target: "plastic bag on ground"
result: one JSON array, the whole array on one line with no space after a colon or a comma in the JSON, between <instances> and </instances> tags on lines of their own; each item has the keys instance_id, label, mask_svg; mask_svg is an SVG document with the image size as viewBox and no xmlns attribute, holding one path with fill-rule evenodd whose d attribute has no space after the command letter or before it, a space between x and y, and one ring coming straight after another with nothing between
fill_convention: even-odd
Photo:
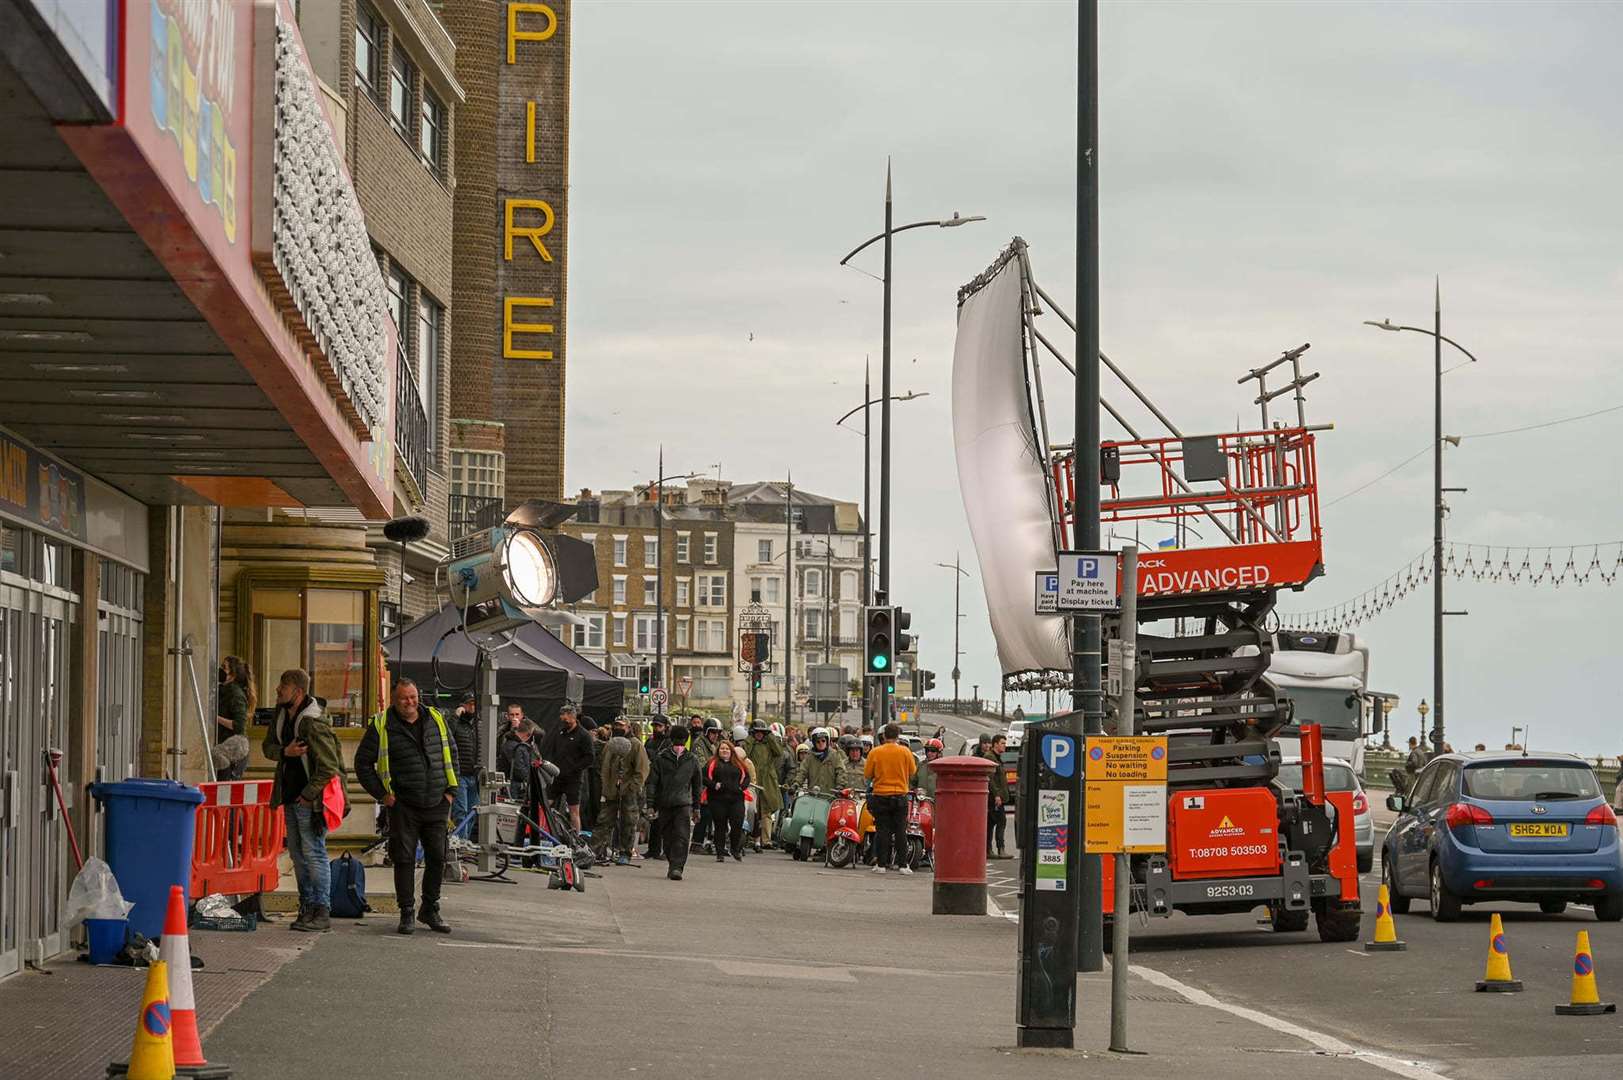
<instances>
[{"instance_id":1,"label":"plastic bag on ground","mask_svg":"<svg viewBox=\"0 0 1623 1080\"><path fill-rule=\"evenodd\" d=\"M135 905L125 901L111 868L105 861L93 856L86 860L71 886L64 915L69 928L88 918L123 919Z\"/></svg>"}]
</instances>

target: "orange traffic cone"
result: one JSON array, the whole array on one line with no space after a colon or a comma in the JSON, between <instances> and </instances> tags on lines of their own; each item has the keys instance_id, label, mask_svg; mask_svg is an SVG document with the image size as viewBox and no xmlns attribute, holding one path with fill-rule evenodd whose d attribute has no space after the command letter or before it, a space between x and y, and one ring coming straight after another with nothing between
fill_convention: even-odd
<instances>
[{"instance_id":1,"label":"orange traffic cone","mask_svg":"<svg viewBox=\"0 0 1623 1080\"><path fill-rule=\"evenodd\" d=\"M1397 938L1394 921L1391 912L1388 886L1383 883L1378 889L1376 930L1374 940L1365 942L1364 947L1366 952L1406 950L1406 943Z\"/></svg>"},{"instance_id":2,"label":"orange traffic cone","mask_svg":"<svg viewBox=\"0 0 1623 1080\"><path fill-rule=\"evenodd\" d=\"M108 1067L108 1075L126 1077L130 1080L172 1080L176 1076L171 1037L171 1017L168 999L167 965L160 959L149 967L129 1062L125 1064L113 1064Z\"/></svg>"},{"instance_id":3,"label":"orange traffic cone","mask_svg":"<svg viewBox=\"0 0 1623 1080\"><path fill-rule=\"evenodd\" d=\"M160 957L169 967L169 1002L172 1019L173 1054L177 1071L181 1076L217 1080L224 1080L230 1076L229 1068L209 1065L203 1055L197 1023L191 975L186 897L181 885L171 886L165 923L160 946Z\"/></svg>"},{"instance_id":4,"label":"orange traffic cone","mask_svg":"<svg viewBox=\"0 0 1623 1080\"><path fill-rule=\"evenodd\" d=\"M1555 1006L1555 1012L1559 1015L1597 1015L1615 1013L1617 1008L1615 1003L1604 1003L1599 1000L1594 969L1594 963L1587 931L1578 931L1569 1004Z\"/></svg>"},{"instance_id":5,"label":"orange traffic cone","mask_svg":"<svg viewBox=\"0 0 1623 1080\"><path fill-rule=\"evenodd\" d=\"M1508 948L1500 915L1494 912L1491 919L1490 942L1484 980L1476 982L1476 991L1481 992L1520 992L1523 988L1522 983L1512 977Z\"/></svg>"}]
</instances>

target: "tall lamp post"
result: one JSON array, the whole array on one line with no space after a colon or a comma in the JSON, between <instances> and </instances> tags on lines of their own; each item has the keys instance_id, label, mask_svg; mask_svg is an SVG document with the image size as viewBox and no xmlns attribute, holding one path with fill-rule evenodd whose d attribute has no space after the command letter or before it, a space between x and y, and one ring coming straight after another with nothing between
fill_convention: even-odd
<instances>
[{"instance_id":1,"label":"tall lamp post","mask_svg":"<svg viewBox=\"0 0 1623 1080\"><path fill-rule=\"evenodd\" d=\"M689 473L667 476L663 471L663 445L659 447L658 467L653 485L655 492L656 614L654 631L655 647L655 661L650 690L663 686L663 593L665 554L663 534L663 484L666 480L693 479L703 475L698 473Z\"/></svg>"},{"instance_id":2,"label":"tall lamp post","mask_svg":"<svg viewBox=\"0 0 1623 1080\"><path fill-rule=\"evenodd\" d=\"M880 511L879 592L885 594L887 603L894 602L889 586L891 517L890 512L891 472L890 467L891 430L890 419L891 382L892 239L897 233L923 227L947 228L984 220L983 216L962 216L955 212L951 218L915 222L898 227L893 225L893 204L890 166L887 162L884 208L885 226L883 232L861 243L840 260L842 267L871 244L884 241L882 341L880 486Z\"/></svg>"},{"instance_id":3,"label":"tall lamp post","mask_svg":"<svg viewBox=\"0 0 1623 1080\"><path fill-rule=\"evenodd\" d=\"M961 555L955 554L954 564L936 563L938 567L955 570L955 580L954 665L951 674L953 682L953 714L957 715L960 708L959 684L961 655L959 629L962 616L960 605L962 580L970 575L961 566Z\"/></svg>"},{"instance_id":4,"label":"tall lamp post","mask_svg":"<svg viewBox=\"0 0 1623 1080\"><path fill-rule=\"evenodd\" d=\"M1416 708L1420 718L1419 745L1423 748L1426 741L1426 718L1430 710L1426 701L1423 697Z\"/></svg>"},{"instance_id":5,"label":"tall lamp post","mask_svg":"<svg viewBox=\"0 0 1623 1080\"><path fill-rule=\"evenodd\" d=\"M1433 753L1441 753L1444 740L1444 623L1446 616L1468 614L1462 611L1450 612L1444 608L1444 580L1443 547L1444 519L1448 509L1444 498L1447 493L1462 492L1468 489L1443 487L1443 450L1445 441L1457 446L1459 437L1444 437L1442 425L1442 346L1445 341L1474 363L1478 360L1469 350L1441 332L1440 279L1435 285L1433 329L1394 324L1388 319L1379 322L1366 320L1365 324L1382 330L1416 332L1432 337L1434 345L1434 506L1433 568L1434 678L1433 701L1435 717L1431 734Z\"/></svg>"},{"instance_id":6,"label":"tall lamp post","mask_svg":"<svg viewBox=\"0 0 1623 1080\"><path fill-rule=\"evenodd\" d=\"M868 369L865 363L864 403L850 410L835 422L836 426L841 426L859 411L863 412L864 487L862 548L863 564L863 606L873 603L871 538L873 526L871 511L871 406L880 402L872 397ZM870 726L870 699L867 679L863 683L862 716L864 726ZM893 396L887 400L902 402L928 396L928 392L909 391L904 394Z\"/></svg>"}]
</instances>

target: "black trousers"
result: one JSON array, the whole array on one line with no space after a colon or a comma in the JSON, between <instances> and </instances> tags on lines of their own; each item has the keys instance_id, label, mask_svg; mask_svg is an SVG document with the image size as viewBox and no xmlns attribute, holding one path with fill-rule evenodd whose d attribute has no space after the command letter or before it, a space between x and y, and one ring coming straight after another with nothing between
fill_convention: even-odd
<instances>
[{"instance_id":1,"label":"black trousers","mask_svg":"<svg viewBox=\"0 0 1623 1080\"><path fill-rule=\"evenodd\" d=\"M699 807L699 819L693 830L692 844L702 845L710 835L714 816L711 804L707 802ZM723 839L725 835L725 825L718 825L715 829L716 839Z\"/></svg>"},{"instance_id":2,"label":"black trousers","mask_svg":"<svg viewBox=\"0 0 1623 1080\"><path fill-rule=\"evenodd\" d=\"M669 869L680 872L684 868L688 856L692 832L692 806L660 808L657 815L655 833L662 843Z\"/></svg>"},{"instance_id":3,"label":"black trousers","mask_svg":"<svg viewBox=\"0 0 1623 1080\"><path fill-rule=\"evenodd\" d=\"M873 816L876 832L877 866L888 868L899 865L905 857L906 847L906 828L908 801L906 795L871 795L868 800L868 807Z\"/></svg>"},{"instance_id":4,"label":"black trousers","mask_svg":"<svg viewBox=\"0 0 1623 1080\"><path fill-rule=\"evenodd\" d=\"M992 854L994 850L1001 855L1004 851L1005 847L1007 817L1004 806L989 806L988 813L987 848L988 855Z\"/></svg>"},{"instance_id":5,"label":"black trousers","mask_svg":"<svg viewBox=\"0 0 1623 1080\"><path fill-rule=\"evenodd\" d=\"M421 844L424 855L424 871L421 889L421 909L425 912L438 909L446 856L450 804L443 801L434 808L419 808L397 801L390 810L389 852L393 867L396 898L402 913L418 910L413 895L417 845Z\"/></svg>"},{"instance_id":6,"label":"black trousers","mask_svg":"<svg viewBox=\"0 0 1623 1080\"><path fill-rule=\"evenodd\" d=\"M726 851L739 855L743 851L745 805L742 798L731 802L713 801L707 804L706 809L713 824L715 848L718 855Z\"/></svg>"}]
</instances>

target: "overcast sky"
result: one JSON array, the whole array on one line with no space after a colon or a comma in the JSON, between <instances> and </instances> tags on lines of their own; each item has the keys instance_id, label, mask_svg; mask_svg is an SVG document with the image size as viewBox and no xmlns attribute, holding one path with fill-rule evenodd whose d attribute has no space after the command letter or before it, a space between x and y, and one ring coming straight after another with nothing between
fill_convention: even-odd
<instances>
[{"instance_id":1,"label":"overcast sky","mask_svg":"<svg viewBox=\"0 0 1623 1080\"><path fill-rule=\"evenodd\" d=\"M950 694L952 572L934 567L960 551L979 581L957 485L949 421L955 294L1016 234L1029 241L1037 280L1058 297L1074 297L1076 26L1072 3L592 3L574 7L568 486L617 487L652 476L658 442L672 471L720 469L732 481L793 477L817 493L861 500L861 439L832 422L860 400L864 355L879 359L880 289L875 279L836 265L842 254L881 228L885 157L894 159L897 221L983 213L985 224L908 233L895 244L894 388L931 394L895 409L895 595L915 612L928 666ZM1623 403L1619 182L1623 167L1623 71L1616 62L1623 7L1592 4L1105 4L1101 14L1102 342L1187 430L1223 430L1256 414L1236 378L1289 346L1311 341L1309 420L1337 424L1319 445L1326 502L1430 445L1430 340L1363 328L1362 319L1430 323L1433 274L1442 276L1444 329L1482 359L1445 379L1446 430L1486 432ZM1535 746L1614 754L1623 749L1614 679L1623 647L1623 581L1609 589L1456 584L1448 603L1472 614L1450 622L1447 718L1452 743L1503 745L1513 727L1531 724ZM1618 413L1534 433L1468 441L1448 454L1454 538L1498 544L1585 543L1623 538ZM1347 600L1423 551L1430 539L1430 457L1326 511L1327 576L1280 609L1307 610ZM1399 694L1398 733L1416 730L1415 703L1431 696L1430 596L1415 596L1366 625L1376 688ZM965 590L963 686L994 697L999 676L979 585ZM1050 410L1068 432L1070 409Z\"/></svg>"}]
</instances>

